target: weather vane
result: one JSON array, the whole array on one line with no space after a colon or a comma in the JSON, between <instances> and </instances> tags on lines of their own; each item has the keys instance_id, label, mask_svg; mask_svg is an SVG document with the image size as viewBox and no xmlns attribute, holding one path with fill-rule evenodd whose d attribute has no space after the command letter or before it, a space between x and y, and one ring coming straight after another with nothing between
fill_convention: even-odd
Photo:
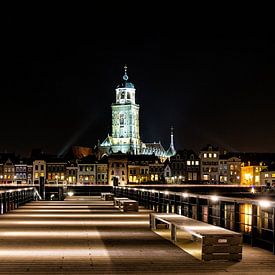
<instances>
[{"instance_id":1,"label":"weather vane","mask_svg":"<svg viewBox=\"0 0 275 275\"><path fill-rule=\"evenodd\" d=\"M124 67L125 73L123 77L123 78L126 82L128 79L127 70L127 66L126 63Z\"/></svg>"}]
</instances>

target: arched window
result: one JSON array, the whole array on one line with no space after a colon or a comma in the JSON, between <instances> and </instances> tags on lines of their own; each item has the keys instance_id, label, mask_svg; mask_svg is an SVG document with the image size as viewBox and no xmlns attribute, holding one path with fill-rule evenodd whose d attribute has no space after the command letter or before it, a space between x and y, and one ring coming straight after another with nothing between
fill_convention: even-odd
<instances>
[{"instance_id":1,"label":"arched window","mask_svg":"<svg viewBox=\"0 0 275 275\"><path fill-rule=\"evenodd\" d=\"M124 114L120 114L120 126L124 126L125 121L125 117Z\"/></svg>"}]
</instances>

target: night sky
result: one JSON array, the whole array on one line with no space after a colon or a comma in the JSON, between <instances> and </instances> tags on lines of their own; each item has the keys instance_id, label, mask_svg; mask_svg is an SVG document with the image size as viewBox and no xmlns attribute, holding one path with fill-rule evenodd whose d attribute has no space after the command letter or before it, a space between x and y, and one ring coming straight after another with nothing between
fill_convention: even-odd
<instances>
[{"instance_id":1,"label":"night sky","mask_svg":"<svg viewBox=\"0 0 275 275\"><path fill-rule=\"evenodd\" d=\"M124 63L128 65L129 80L136 86L136 101L140 106L140 133L143 142L161 141L166 149L169 145L171 124L175 130L175 145L177 150L184 148L198 150L203 146L210 143L235 151L275 152L275 81L274 30L270 31L258 23L234 24L219 21L209 22L197 21L194 17L191 21L186 18L188 12L184 11L181 17L167 18L165 13L135 12L133 7L115 12L110 6L106 9L91 9L89 14L70 14L62 13L49 16L48 14L8 15L2 37L1 65L2 69L0 117L1 121L0 151L16 152L27 156L32 148L41 148L50 153L60 154L72 145L94 146L98 140L103 141L108 133L111 133L111 104L115 99L115 88L122 80Z\"/></svg>"}]
</instances>

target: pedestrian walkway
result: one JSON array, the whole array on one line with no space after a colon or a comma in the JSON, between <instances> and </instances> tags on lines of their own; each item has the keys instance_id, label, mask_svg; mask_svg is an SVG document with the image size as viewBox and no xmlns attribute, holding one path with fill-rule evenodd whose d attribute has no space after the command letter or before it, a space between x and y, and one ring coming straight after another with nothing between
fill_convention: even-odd
<instances>
[{"instance_id":1,"label":"pedestrian walkway","mask_svg":"<svg viewBox=\"0 0 275 275\"><path fill-rule=\"evenodd\" d=\"M149 225L149 210L142 209L137 213L122 213L114 207L111 201L101 201L99 197L74 197L64 201L37 201L29 203L0 217L0 274L144 274L191 274L202 273L206 274L219 273L247 274L251 272L255 274L275 274L275 256L270 252L245 245L242 262L201 262L168 241L151 231Z\"/></svg>"}]
</instances>

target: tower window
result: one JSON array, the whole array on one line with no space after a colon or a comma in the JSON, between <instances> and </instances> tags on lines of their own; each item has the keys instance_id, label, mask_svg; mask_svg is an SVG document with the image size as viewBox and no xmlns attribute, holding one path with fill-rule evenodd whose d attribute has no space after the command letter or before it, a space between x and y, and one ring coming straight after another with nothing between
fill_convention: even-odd
<instances>
[{"instance_id":1,"label":"tower window","mask_svg":"<svg viewBox=\"0 0 275 275\"><path fill-rule=\"evenodd\" d=\"M127 95L127 99L131 100L129 99L131 99L130 94L129 92Z\"/></svg>"},{"instance_id":2,"label":"tower window","mask_svg":"<svg viewBox=\"0 0 275 275\"><path fill-rule=\"evenodd\" d=\"M120 126L123 126L125 121L125 119L124 114L120 114Z\"/></svg>"}]
</instances>

